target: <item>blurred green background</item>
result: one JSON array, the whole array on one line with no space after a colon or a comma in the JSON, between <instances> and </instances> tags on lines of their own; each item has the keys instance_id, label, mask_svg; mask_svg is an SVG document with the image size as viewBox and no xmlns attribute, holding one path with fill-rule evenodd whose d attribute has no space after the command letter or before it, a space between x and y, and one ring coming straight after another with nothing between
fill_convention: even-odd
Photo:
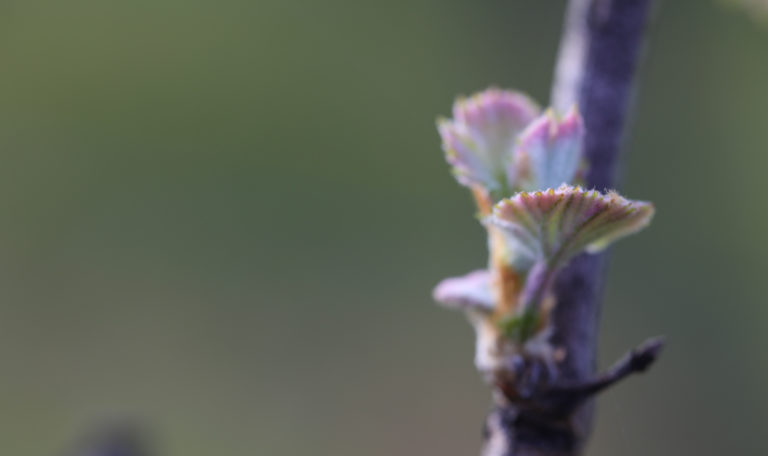
<instances>
[{"instance_id":1,"label":"blurred green background","mask_svg":"<svg viewBox=\"0 0 768 456\"><path fill-rule=\"evenodd\" d=\"M476 455L490 394L472 367L473 336L462 316L435 307L429 290L442 277L461 273L485 264L484 236L467 192L453 181L443 160L433 119L450 113L452 98L492 85L521 88L546 104L565 2L424 0L391 1L233 0L37 1L5 0L0 13L0 454L54 456L105 418L132 416L151 426L160 456L259 455ZM768 310L765 306L768 216L764 182L768 160L768 28L741 11L712 1L664 1L657 4L624 165L623 191L630 197L655 201L659 212L651 229L615 247L604 309L601 361L605 366L648 335L668 334L668 350L651 374L633 379L602 397L589 455L767 454Z\"/></svg>"}]
</instances>

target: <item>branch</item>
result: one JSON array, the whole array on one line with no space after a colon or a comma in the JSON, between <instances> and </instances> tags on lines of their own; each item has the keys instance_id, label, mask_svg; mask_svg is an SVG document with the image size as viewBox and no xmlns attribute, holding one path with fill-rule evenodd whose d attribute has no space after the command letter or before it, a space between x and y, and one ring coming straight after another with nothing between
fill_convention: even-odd
<instances>
[{"instance_id":1,"label":"branch","mask_svg":"<svg viewBox=\"0 0 768 456\"><path fill-rule=\"evenodd\" d=\"M626 354L610 368L602 374L588 381L556 385L548 389L549 399L557 413L566 414L590 398L616 384L633 374L646 371L656 360L664 345L664 337L656 337L647 340L642 344Z\"/></svg>"},{"instance_id":2,"label":"branch","mask_svg":"<svg viewBox=\"0 0 768 456\"><path fill-rule=\"evenodd\" d=\"M578 104L585 121L586 133L585 154L590 166L586 177L587 186L602 190L614 187L616 180L616 169L628 108L633 92L635 74L642 47L647 18L652 0L571 0L567 14L566 22L552 90L552 105L563 113L574 103Z\"/></svg>"},{"instance_id":3,"label":"branch","mask_svg":"<svg viewBox=\"0 0 768 456\"><path fill-rule=\"evenodd\" d=\"M587 128L583 152L590 165L585 179L587 187L600 189L613 188L617 181L617 166L630 102L633 94L635 74L642 47L647 18L652 0L572 0L568 13L564 40L571 36L576 45L562 45L558 65L553 90L554 104L561 105L578 102ZM553 343L564 348L568 355L561 366L564 379L578 381L591 378L595 370L599 331L600 299L605 260L604 255L583 255L576 258L559 275L555 289L558 304L553 315L554 334ZM592 420L591 407L585 407L575 420L574 428L584 440L589 433ZM578 59L582 64L566 63Z\"/></svg>"},{"instance_id":4,"label":"branch","mask_svg":"<svg viewBox=\"0 0 768 456\"><path fill-rule=\"evenodd\" d=\"M567 13L552 93L552 103L562 113L576 102L584 118L586 132L584 151L589 167L586 177L586 187L604 190L615 186L617 165L628 109L633 93L635 74L643 42L647 16L652 0L571 0ZM629 357L602 376L594 380L599 323L600 296L604 259L602 255L580 255L559 273L555 285L557 303L552 316L553 333L550 341L567 355L558 365L558 376L552 384L580 385L585 399L642 367L646 367L655 357L661 344L653 344ZM483 455L490 456L573 456L581 452L591 427L591 406L581 407L576 414L565 418L517 403L505 403L492 412L486 423L486 445Z\"/></svg>"},{"instance_id":5,"label":"branch","mask_svg":"<svg viewBox=\"0 0 768 456\"><path fill-rule=\"evenodd\" d=\"M572 392L581 394L585 398L592 396L614 385L634 373L641 373L647 370L657 359L664 345L664 337L656 337L648 340L628 353L618 361L608 370L593 380L580 385L576 387L566 388L571 390Z\"/></svg>"},{"instance_id":6,"label":"branch","mask_svg":"<svg viewBox=\"0 0 768 456\"><path fill-rule=\"evenodd\" d=\"M521 394L532 377L540 377L547 367L535 362L523 366L514 377L499 376L495 385L509 403L496 408L487 420L485 429L486 445L483 456L519 456L571 456L578 453L585 442L573 429L569 419L576 409L595 395L635 373L644 372L656 361L664 343L663 338L656 337L648 340L628 353L603 374L584 382L563 382L553 385L543 385L534 379L529 385L540 389Z\"/></svg>"}]
</instances>

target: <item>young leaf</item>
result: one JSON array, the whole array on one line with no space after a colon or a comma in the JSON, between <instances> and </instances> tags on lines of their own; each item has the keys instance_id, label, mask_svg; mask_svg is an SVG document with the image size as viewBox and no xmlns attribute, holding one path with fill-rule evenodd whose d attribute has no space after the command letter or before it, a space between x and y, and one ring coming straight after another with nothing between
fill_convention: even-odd
<instances>
[{"instance_id":1,"label":"young leaf","mask_svg":"<svg viewBox=\"0 0 768 456\"><path fill-rule=\"evenodd\" d=\"M530 191L539 189L556 188L562 184L572 182L579 166L581 159L581 151L584 134L584 128L581 116L574 106L561 120L551 109L530 124L521 135L515 153L516 166L520 177L519 184L523 190Z\"/></svg>"},{"instance_id":2,"label":"young leaf","mask_svg":"<svg viewBox=\"0 0 768 456\"><path fill-rule=\"evenodd\" d=\"M523 130L540 112L538 106L526 96L520 93L491 88L465 99L460 99L455 102L453 109L453 119L442 119L438 121L438 128L446 158L459 182L466 186L479 186L490 192L498 193L514 186L514 150L518 136Z\"/></svg>"},{"instance_id":3,"label":"young leaf","mask_svg":"<svg viewBox=\"0 0 768 456\"><path fill-rule=\"evenodd\" d=\"M627 200L614 192L603 194L597 191L586 191L579 187L564 185L555 190L551 189L532 193L522 192L498 203L488 221L498 226L534 261L543 261L553 268L557 268L582 251L597 252L619 238L633 233L648 225L655 211L651 203Z\"/></svg>"},{"instance_id":4,"label":"young leaf","mask_svg":"<svg viewBox=\"0 0 768 456\"><path fill-rule=\"evenodd\" d=\"M485 312L492 312L494 308L493 296L490 283L490 273L486 270L476 270L464 276L445 279L438 284L433 291L433 298L445 306L450 308L461 309L473 309Z\"/></svg>"}]
</instances>

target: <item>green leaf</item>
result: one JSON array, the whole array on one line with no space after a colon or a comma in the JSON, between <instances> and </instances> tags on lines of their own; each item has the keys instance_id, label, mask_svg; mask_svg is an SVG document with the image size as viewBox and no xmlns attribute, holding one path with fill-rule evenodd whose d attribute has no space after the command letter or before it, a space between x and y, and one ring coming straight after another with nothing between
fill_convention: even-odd
<instances>
[{"instance_id":1,"label":"green leaf","mask_svg":"<svg viewBox=\"0 0 768 456\"><path fill-rule=\"evenodd\" d=\"M438 119L438 127L446 159L452 167L454 175L461 184L467 186L479 186L494 194L509 195L509 189L515 186L514 153L518 137L525 127L540 114L540 108L524 94L492 88L465 99L458 99L453 106L453 119Z\"/></svg>"},{"instance_id":2,"label":"green leaf","mask_svg":"<svg viewBox=\"0 0 768 456\"><path fill-rule=\"evenodd\" d=\"M520 136L519 143L516 148L516 166L519 177L518 182L522 190L531 191L539 189L556 188L561 185L573 182L581 160L581 152L584 135L584 127L582 118L574 106L564 117L560 118L550 109L530 124Z\"/></svg>"},{"instance_id":3,"label":"green leaf","mask_svg":"<svg viewBox=\"0 0 768 456\"><path fill-rule=\"evenodd\" d=\"M587 191L579 187L564 185L558 188L530 193L522 192L501 201L496 206L487 221L501 228L511 241L510 248L516 249L515 255L528 257L531 263L543 261L556 269L581 251L598 252L614 241L644 228L650 221L655 210L651 203L627 200L614 192L603 194L595 190Z\"/></svg>"}]
</instances>

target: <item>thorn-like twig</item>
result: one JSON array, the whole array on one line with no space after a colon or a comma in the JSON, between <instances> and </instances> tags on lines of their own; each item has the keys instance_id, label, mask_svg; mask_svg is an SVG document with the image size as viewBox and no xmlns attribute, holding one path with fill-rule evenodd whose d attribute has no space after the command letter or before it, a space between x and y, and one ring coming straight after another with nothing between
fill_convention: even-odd
<instances>
[{"instance_id":1,"label":"thorn-like twig","mask_svg":"<svg viewBox=\"0 0 768 456\"><path fill-rule=\"evenodd\" d=\"M499 372L495 385L508 401L520 408L529 412L528 417L534 415L564 419L570 416L578 407L597 394L614 385L632 374L643 372L649 368L658 357L664 343L664 337L655 337L648 340L630 351L605 372L585 381L563 381L547 382L553 377L545 375L546 367L540 362L530 362L522 364L511 377Z\"/></svg>"},{"instance_id":2,"label":"thorn-like twig","mask_svg":"<svg viewBox=\"0 0 768 456\"><path fill-rule=\"evenodd\" d=\"M660 352L664 345L665 337L658 336L647 340L637 347L633 349L625 355L610 368L602 374L589 381L577 384L555 386L553 389L572 394L582 400L586 399L614 385L631 374L643 372L649 368L656 360Z\"/></svg>"}]
</instances>

